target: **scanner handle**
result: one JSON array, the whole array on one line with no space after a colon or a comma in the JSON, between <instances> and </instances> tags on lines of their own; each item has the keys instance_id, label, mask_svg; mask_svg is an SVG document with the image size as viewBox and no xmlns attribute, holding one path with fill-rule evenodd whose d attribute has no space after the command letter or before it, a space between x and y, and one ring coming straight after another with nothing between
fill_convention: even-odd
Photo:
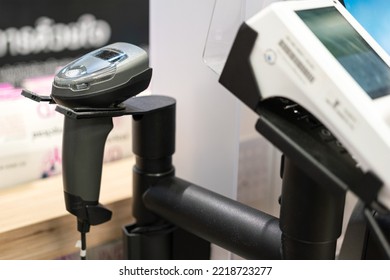
<instances>
[{"instance_id":1,"label":"scanner handle","mask_svg":"<svg viewBox=\"0 0 390 280\"><path fill-rule=\"evenodd\" d=\"M66 207L69 212L75 215L80 219L88 222L91 224L96 224L104 222L111 218L110 211L103 208L103 217L96 220L96 217L89 217L92 213L89 209L97 206L100 210L99 199L103 160L105 143L108 136L113 127L112 117L84 119L75 119L65 116L64 125L62 154L63 168L63 182L65 197Z\"/></svg>"}]
</instances>

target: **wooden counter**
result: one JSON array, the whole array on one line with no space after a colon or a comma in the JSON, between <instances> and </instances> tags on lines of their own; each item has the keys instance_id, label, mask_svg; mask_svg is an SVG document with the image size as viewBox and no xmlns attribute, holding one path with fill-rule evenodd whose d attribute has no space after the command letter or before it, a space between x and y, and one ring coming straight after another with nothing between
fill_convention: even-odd
<instances>
[{"instance_id":1,"label":"wooden counter","mask_svg":"<svg viewBox=\"0 0 390 280\"><path fill-rule=\"evenodd\" d=\"M76 218L68 213L65 208L61 175L41 180L39 180L12 188L0 189L0 259L54 259L79 251L74 245L79 238L77 227ZM128 158L120 161L105 164L103 168L100 202L113 212L112 220L104 224L91 227L91 231L86 235L89 248L115 240L120 239L122 235L121 227L132 222L131 207L133 158Z\"/></svg>"}]
</instances>

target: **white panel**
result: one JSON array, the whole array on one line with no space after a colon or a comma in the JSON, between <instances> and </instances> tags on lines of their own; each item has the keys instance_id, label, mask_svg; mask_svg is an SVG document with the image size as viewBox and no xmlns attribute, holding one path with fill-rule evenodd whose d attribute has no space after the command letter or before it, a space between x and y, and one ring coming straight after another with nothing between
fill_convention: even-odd
<instances>
[{"instance_id":1,"label":"white panel","mask_svg":"<svg viewBox=\"0 0 390 280\"><path fill-rule=\"evenodd\" d=\"M206 187L230 197L235 197L236 193L239 137L239 108L238 101L218 83L218 77L203 63L202 56L213 6L213 1L205 0L151 0L150 52L151 62L154 71L152 81L152 93L173 96L177 101L177 142L174 160L178 176L202 186Z\"/></svg>"}]
</instances>

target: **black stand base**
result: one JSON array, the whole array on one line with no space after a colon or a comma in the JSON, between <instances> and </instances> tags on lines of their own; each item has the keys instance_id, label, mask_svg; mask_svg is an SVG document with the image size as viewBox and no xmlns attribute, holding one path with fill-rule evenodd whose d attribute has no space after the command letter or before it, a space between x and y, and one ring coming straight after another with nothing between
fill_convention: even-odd
<instances>
[{"instance_id":1,"label":"black stand base","mask_svg":"<svg viewBox=\"0 0 390 280\"><path fill-rule=\"evenodd\" d=\"M156 228L149 227L145 228L139 227L135 224L124 226L123 231L124 251L125 253L124 258L130 260L205 260L210 259L210 243L192 234L177 227L167 224L154 227Z\"/></svg>"}]
</instances>

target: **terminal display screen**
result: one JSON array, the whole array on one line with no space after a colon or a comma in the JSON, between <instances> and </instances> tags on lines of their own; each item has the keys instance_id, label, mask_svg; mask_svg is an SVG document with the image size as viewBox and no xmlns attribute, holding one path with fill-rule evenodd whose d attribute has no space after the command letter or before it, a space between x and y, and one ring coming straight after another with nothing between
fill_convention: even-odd
<instances>
[{"instance_id":1,"label":"terminal display screen","mask_svg":"<svg viewBox=\"0 0 390 280\"><path fill-rule=\"evenodd\" d=\"M348 22L334 7L326 7L324 8L312 9L297 11L297 14L314 34L355 80L368 95L373 99L385 96L390 94L390 69L388 66L371 47Z\"/></svg>"}]
</instances>

